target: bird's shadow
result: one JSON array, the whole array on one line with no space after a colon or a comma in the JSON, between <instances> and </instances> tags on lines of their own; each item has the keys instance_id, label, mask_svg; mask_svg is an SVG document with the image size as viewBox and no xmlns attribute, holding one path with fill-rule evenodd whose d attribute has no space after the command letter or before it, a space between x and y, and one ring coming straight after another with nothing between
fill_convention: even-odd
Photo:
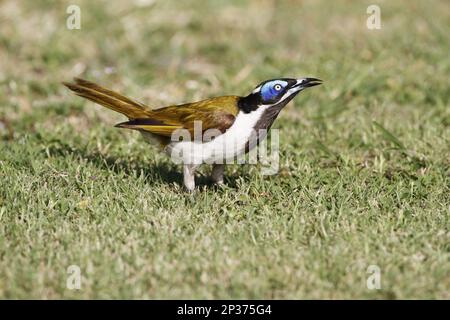
<instances>
[{"instance_id":1,"label":"bird's shadow","mask_svg":"<svg viewBox=\"0 0 450 320\"><path fill-rule=\"evenodd\" d=\"M46 151L48 155L55 156L66 157L70 155L83 159L101 170L112 171L117 174L123 174L131 176L135 176L137 172L143 172L147 183L156 184L154 183L163 182L167 184L175 184L181 187L183 182L183 178L181 166L168 161L157 161L145 163L145 165L138 163L134 160L129 161L119 157L111 156L107 156L97 151L89 151L87 148L70 145L60 140L52 140L47 145ZM196 174L196 184L199 188L205 186L209 188L216 188L210 177L210 167L206 174L203 170ZM228 187L233 188L237 188L237 181L236 177L232 177L225 175L225 182ZM246 180L250 178L249 174L245 173L242 177Z\"/></svg>"}]
</instances>

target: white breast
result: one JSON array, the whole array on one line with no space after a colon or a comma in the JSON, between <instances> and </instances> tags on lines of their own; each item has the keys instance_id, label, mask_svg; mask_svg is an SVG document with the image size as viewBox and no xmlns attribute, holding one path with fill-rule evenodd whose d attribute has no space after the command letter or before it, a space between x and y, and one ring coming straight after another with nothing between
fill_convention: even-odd
<instances>
[{"instance_id":1,"label":"white breast","mask_svg":"<svg viewBox=\"0 0 450 320\"><path fill-rule=\"evenodd\" d=\"M249 113L245 113L241 111L237 115L233 124L225 133L220 135L211 141L207 142L195 142L190 141L172 142L167 146L165 150L174 162L179 163L190 164L213 163L225 163L226 159L231 159L245 152L245 148L249 139L254 138L255 132L253 128L268 106L261 106L256 110Z\"/></svg>"}]
</instances>

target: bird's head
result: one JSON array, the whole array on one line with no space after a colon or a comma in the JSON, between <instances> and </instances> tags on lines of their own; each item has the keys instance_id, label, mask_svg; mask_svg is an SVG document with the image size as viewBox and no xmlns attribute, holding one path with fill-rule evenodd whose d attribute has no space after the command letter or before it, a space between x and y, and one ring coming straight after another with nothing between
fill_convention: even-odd
<instances>
[{"instance_id":1,"label":"bird's head","mask_svg":"<svg viewBox=\"0 0 450 320\"><path fill-rule=\"evenodd\" d=\"M240 109L244 112L248 113L253 111L262 106L275 107L280 110L300 92L305 89L314 86L322 84L321 79L311 78L302 78L300 79L286 78L267 80L258 85L249 95L240 99L238 104Z\"/></svg>"}]
</instances>

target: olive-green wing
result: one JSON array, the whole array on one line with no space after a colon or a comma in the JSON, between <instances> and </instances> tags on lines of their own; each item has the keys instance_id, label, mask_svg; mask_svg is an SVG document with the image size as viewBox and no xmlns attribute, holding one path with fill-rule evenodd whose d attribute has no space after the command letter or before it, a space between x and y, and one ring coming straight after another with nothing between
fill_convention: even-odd
<instances>
[{"instance_id":1,"label":"olive-green wing","mask_svg":"<svg viewBox=\"0 0 450 320\"><path fill-rule=\"evenodd\" d=\"M146 131L161 136L170 137L175 130L182 129L187 129L193 136L196 121L202 133L210 129L217 129L223 133L232 125L239 110L237 106L238 96L224 96L186 104L166 107L164 108L153 110L146 117L134 119L117 125L117 127Z\"/></svg>"},{"instance_id":2,"label":"olive-green wing","mask_svg":"<svg viewBox=\"0 0 450 320\"><path fill-rule=\"evenodd\" d=\"M165 137L170 137L175 130L183 128L189 130L190 134L194 134L194 126L196 121L201 122L201 131L202 133L209 129L218 129L223 133L232 125L239 110L237 104L239 97L235 96L226 96L209 99L197 102L166 107L159 109L152 109L137 101L128 98L118 93L91 82L83 79L75 78L75 83L62 83L78 95L127 116L131 120L118 124L117 127L126 128L150 132L157 135Z\"/></svg>"}]
</instances>

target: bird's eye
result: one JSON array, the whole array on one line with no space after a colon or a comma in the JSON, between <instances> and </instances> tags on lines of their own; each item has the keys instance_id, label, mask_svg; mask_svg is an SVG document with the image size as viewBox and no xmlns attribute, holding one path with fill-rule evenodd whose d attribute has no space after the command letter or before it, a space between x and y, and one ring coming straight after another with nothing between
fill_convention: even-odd
<instances>
[{"instance_id":1,"label":"bird's eye","mask_svg":"<svg viewBox=\"0 0 450 320\"><path fill-rule=\"evenodd\" d=\"M280 91L282 87L281 86L280 84L276 84L274 87L275 90Z\"/></svg>"}]
</instances>

